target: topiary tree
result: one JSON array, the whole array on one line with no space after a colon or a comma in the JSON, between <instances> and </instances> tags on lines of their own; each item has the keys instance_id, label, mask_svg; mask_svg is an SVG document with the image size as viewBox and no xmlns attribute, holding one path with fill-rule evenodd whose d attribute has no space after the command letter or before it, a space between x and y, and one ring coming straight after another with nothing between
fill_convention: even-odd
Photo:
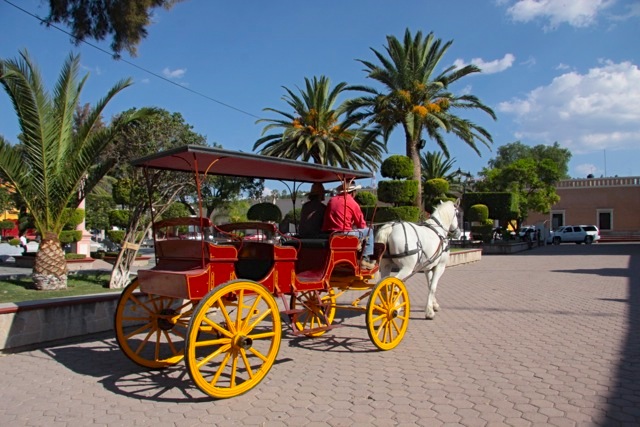
<instances>
[{"instance_id":1,"label":"topiary tree","mask_svg":"<svg viewBox=\"0 0 640 427\"><path fill-rule=\"evenodd\" d=\"M420 211L418 207L413 206L419 190L419 185L418 181L410 179L413 175L413 165L411 161L408 157L399 155L393 155L386 159L381 166L381 175L386 178L391 178L391 180L380 181L378 188L378 199L383 202L392 204L392 207L381 207L377 209L375 216L375 222L383 222L397 220L402 220L415 222L419 220Z\"/></svg>"},{"instance_id":2,"label":"topiary tree","mask_svg":"<svg viewBox=\"0 0 640 427\"><path fill-rule=\"evenodd\" d=\"M386 178L390 178L393 180L410 179L413 175L413 165L411 161L408 157L400 155L392 155L383 162L381 166L381 175Z\"/></svg>"},{"instance_id":3,"label":"topiary tree","mask_svg":"<svg viewBox=\"0 0 640 427\"><path fill-rule=\"evenodd\" d=\"M441 178L435 178L424 181L423 196L425 206L425 210L430 213L432 213L435 206L436 206L442 201L451 200L447 195L450 187L448 180Z\"/></svg>"},{"instance_id":4,"label":"topiary tree","mask_svg":"<svg viewBox=\"0 0 640 427\"><path fill-rule=\"evenodd\" d=\"M483 204L478 204L470 206L467 217L473 224L471 229L474 236L479 236L482 241L488 244L492 238L493 230L493 220L489 218L489 207Z\"/></svg>"},{"instance_id":5,"label":"topiary tree","mask_svg":"<svg viewBox=\"0 0 640 427\"><path fill-rule=\"evenodd\" d=\"M279 223L282 219L282 214L278 206L272 203L266 202L262 202L254 205L250 207L247 213L247 219L254 221L266 221Z\"/></svg>"}]
</instances>

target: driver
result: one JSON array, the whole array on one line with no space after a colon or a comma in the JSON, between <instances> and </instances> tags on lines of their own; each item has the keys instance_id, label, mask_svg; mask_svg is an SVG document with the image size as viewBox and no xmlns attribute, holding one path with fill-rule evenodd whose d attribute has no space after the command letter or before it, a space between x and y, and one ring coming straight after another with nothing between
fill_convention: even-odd
<instances>
[{"instance_id":1,"label":"driver","mask_svg":"<svg viewBox=\"0 0 640 427\"><path fill-rule=\"evenodd\" d=\"M353 234L365 239L365 246L363 250L363 257L361 261L361 267L365 269L371 269L375 267L375 261L370 258L373 254L374 250L373 230L367 227L361 208L354 198L355 192L362 187L343 183L335 189L336 195L331 198L327 204L323 222L322 231L329 233L337 231Z\"/></svg>"}]
</instances>

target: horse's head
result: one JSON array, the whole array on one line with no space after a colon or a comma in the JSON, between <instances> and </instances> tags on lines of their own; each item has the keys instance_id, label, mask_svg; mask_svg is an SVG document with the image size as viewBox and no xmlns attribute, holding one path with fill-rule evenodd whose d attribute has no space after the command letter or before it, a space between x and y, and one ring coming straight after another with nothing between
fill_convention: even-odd
<instances>
[{"instance_id":1,"label":"horse's head","mask_svg":"<svg viewBox=\"0 0 640 427\"><path fill-rule=\"evenodd\" d=\"M459 214L459 204L460 200L458 199L455 203L451 201L441 202L436 208L432 216L437 216L443 227L452 237L454 239L458 239L461 235L458 218Z\"/></svg>"}]
</instances>

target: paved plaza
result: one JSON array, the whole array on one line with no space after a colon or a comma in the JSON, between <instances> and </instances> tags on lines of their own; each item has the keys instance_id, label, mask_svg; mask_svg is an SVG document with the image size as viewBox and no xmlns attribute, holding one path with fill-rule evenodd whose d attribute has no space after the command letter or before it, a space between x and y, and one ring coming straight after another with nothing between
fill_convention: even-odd
<instances>
[{"instance_id":1,"label":"paved plaza","mask_svg":"<svg viewBox=\"0 0 640 427\"><path fill-rule=\"evenodd\" d=\"M565 245L543 247L517 254L484 256L480 262L447 268L437 292L442 309L433 321L423 320L426 293L424 276L413 276L407 283L411 298L411 320L405 339L396 349L386 352L376 351L367 336L364 314L351 312L337 320L349 327L337 328L321 338L310 339L284 334L277 361L262 383L245 394L228 400L211 400L191 383L183 363L163 371L151 371L134 365L122 354L110 332L0 357L0 426L197 426L201 425L314 426L455 426L595 426L640 425L640 243L630 244Z\"/></svg>"}]
</instances>

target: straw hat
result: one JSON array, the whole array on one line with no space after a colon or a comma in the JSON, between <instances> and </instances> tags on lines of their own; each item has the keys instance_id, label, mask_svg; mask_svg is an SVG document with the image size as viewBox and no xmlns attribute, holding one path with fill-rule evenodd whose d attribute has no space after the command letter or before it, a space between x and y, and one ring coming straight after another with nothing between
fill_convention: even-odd
<instances>
[{"instance_id":1,"label":"straw hat","mask_svg":"<svg viewBox=\"0 0 640 427\"><path fill-rule=\"evenodd\" d=\"M360 185L354 185L352 184L347 187L346 186L346 192L349 193L360 189L363 187ZM342 184L337 187L334 190L336 194L342 194L345 190L345 186L346 185Z\"/></svg>"}]
</instances>

